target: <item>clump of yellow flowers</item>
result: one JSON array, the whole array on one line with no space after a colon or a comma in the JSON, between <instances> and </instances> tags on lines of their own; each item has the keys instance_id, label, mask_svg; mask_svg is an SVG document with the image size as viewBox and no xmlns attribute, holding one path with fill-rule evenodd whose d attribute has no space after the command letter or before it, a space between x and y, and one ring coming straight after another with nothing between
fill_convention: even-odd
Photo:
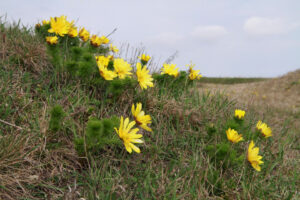
<instances>
[{"instance_id":1,"label":"clump of yellow flowers","mask_svg":"<svg viewBox=\"0 0 300 200\"><path fill-rule=\"evenodd\" d=\"M150 115L145 115L144 111L142 109L142 104L140 103L136 103L136 109L134 103L132 106L131 112L132 110L132 114L134 118L134 119L139 126L144 129L148 131L152 132L152 130L149 126L148 128L148 124L152 124L151 117Z\"/></svg>"},{"instance_id":2,"label":"clump of yellow flowers","mask_svg":"<svg viewBox=\"0 0 300 200\"><path fill-rule=\"evenodd\" d=\"M226 132L228 140L234 143L237 143L243 140L242 134L238 134L238 132L236 130L229 128Z\"/></svg>"},{"instance_id":3,"label":"clump of yellow flowers","mask_svg":"<svg viewBox=\"0 0 300 200\"><path fill-rule=\"evenodd\" d=\"M167 74L171 76L177 77L179 75L178 68L174 68L177 66L174 64L168 64L164 63L163 66L164 67L160 70L162 71L161 74Z\"/></svg>"},{"instance_id":4,"label":"clump of yellow flowers","mask_svg":"<svg viewBox=\"0 0 300 200\"><path fill-rule=\"evenodd\" d=\"M46 38L46 42L51 45L57 44L58 40L58 37L56 36L47 36Z\"/></svg>"},{"instance_id":5,"label":"clump of yellow flowers","mask_svg":"<svg viewBox=\"0 0 300 200\"><path fill-rule=\"evenodd\" d=\"M126 150L130 153L132 153L132 151L139 153L141 152L139 148L140 147L135 146L134 143L141 143L145 142L139 138L142 138L142 134L136 134L139 130L139 128L133 128L136 124L140 126L142 128L148 131L152 131L152 129L147 125L152 123L151 122L151 116L149 115L145 115L144 111L142 111L142 104L137 102L136 107L136 109L134 103L132 106L132 114L134 117L134 121L129 122L129 118L126 118L124 122L123 116L121 116L120 125L118 130L116 127L114 128L118 135L119 135L120 139L122 139Z\"/></svg>"},{"instance_id":6,"label":"clump of yellow flowers","mask_svg":"<svg viewBox=\"0 0 300 200\"><path fill-rule=\"evenodd\" d=\"M132 73L132 69L131 64L127 63L127 62L120 58L116 58L118 59L114 59L114 67L115 71L120 79L125 79L126 77L131 75Z\"/></svg>"},{"instance_id":7,"label":"clump of yellow flowers","mask_svg":"<svg viewBox=\"0 0 300 200\"><path fill-rule=\"evenodd\" d=\"M88 39L89 41L90 34L85 28L81 28L79 32L79 36L85 43Z\"/></svg>"},{"instance_id":8,"label":"clump of yellow flowers","mask_svg":"<svg viewBox=\"0 0 300 200\"><path fill-rule=\"evenodd\" d=\"M257 130L261 132L265 138L271 137L272 136L272 132L270 127L267 127L269 126L265 123L261 123L263 122L260 120L259 120L256 126Z\"/></svg>"},{"instance_id":9,"label":"clump of yellow flowers","mask_svg":"<svg viewBox=\"0 0 300 200\"><path fill-rule=\"evenodd\" d=\"M143 54L142 55L138 57L141 61L143 65L146 65L151 58L149 55Z\"/></svg>"},{"instance_id":10,"label":"clump of yellow flowers","mask_svg":"<svg viewBox=\"0 0 300 200\"><path fill-rule=\"evenodd\" d=\"M243 110L237 109L235 111L234 117L235 115L235 119L236 118L241 120L244 119L245 113L247 113Z\"/></svg>"},{"instance_id":11,"label":"clump of yellow flowers","mask_svg":"<svg viewBox=\"0 0 300 200\"><path fill-rule=\"evenodd\" d=\"M115 128L114 128L117 133L122 140L123 140L125 148L129 153L132 153L132 150L138 153L140 153L140 149L136 146L135 147L134 143L143 143L143 140L141 140L142 136L141 134L137 134L137 132L140 130L137 128L133 128L136 123L137 122L133 121L129 122L129 118L126 118L124 122L123 116L121 116L120 125L119 129Z\"/></svg>"},{"instance_id":12,"label":"clump of yellow flowers","mask_svg":"<svg viewBox=\"0 0 300 200\"><path fill-rule=\"evenodd\" d=\"M258 155L259 151L259 148L258 147L254 147L255 145L253 141L251 141L249 146L248 149L247 158L250 163L255 170L260 171L261 171L261 169L260 165L264 163L263 162L262 160L261 162L262 156Z\"/></svg>"},{"instance_id":13,"label":"clump of yellow flowers","mask_svg":"<svg viewBox=\"0 0 300 200\"><path fill-rule=\"evenodd\" d=\"M152 87L154 86L153 82L153 78L152 78L150 73L149 75L149 70L148 70L146 65L145 65L142 67L141 63L137 63L136 68L137 68L136 73L139 84L142 89L147 89L147 87Z\"/></svg>"},{"instance_id":14,"label":"clump of yellow flowers","mask_svg":"<svg viewBox=\"0 0 300 200\"><path fill-rule=\"evenodd\" d=\"M199 79L203 76L200 74L199 75L200 71L201 70L195 70L193 69L195 66L196 65L191 63L185 66L189 67L189 79L192 80L196 80L194 79L201 80Z\"/></svg>"},{"instance_id":15,"label":"clump of yellow flowers","mask_svg":"<svg viewBox=\"0 0 300 200\"><path fill-rule=\"evenodd\" d=\"M112 51L114 53L118 53L119 49L115 46L114 47L111 43L109 48L111 52Z\"/></svg>"},{"instance_id":16,"label":"clump of yellow flowers","mask_svg":"<svg viewBox=\"0 0 300 200\"><path fill-rule=\"evenodd\" d=\"M74 22L73 21L71 22L67 21L66 16L62 15L61 17L51 17L50 22L51 27L50 28L48 31L50 33L54 33L62 37L67 34L69 33L70 29L73 25Z\"/></svg>"}]
</instances>

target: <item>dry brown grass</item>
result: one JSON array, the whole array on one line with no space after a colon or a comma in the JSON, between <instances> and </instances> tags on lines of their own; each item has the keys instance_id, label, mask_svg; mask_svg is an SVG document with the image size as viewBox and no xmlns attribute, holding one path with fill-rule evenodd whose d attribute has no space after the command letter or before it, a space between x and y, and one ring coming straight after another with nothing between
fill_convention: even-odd
<instances>
[{"instance_id":1,"label":"dry brown grass","mask_svg":"<svg viewBox=\"0 0 300 200\"><path fill-rule=\"evenodd\" d=\"M21 69L32 72L38 74L44 71L48 68L51 67L50 63L47 58L46 49L45 45L38 39L35 35L31 34L31 30L24 30L27 28L20 29L18 25L14 25L10 27L2 30L0 28L0 58L4 63L9 61L10 65L13 63L15 64L15 68L21 70Z\"/></svg>"}]
</instances>

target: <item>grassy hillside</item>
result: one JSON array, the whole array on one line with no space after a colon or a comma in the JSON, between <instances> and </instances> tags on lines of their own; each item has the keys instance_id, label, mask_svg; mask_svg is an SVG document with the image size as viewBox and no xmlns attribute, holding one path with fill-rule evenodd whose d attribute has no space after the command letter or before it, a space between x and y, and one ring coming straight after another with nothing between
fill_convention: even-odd
<instances>
[{"instance_id":1,"label":"grassy hillside","mask_svg":"<svg viewBox=\"0 0 300 200\"><path fill-rule=\"evenodd\" d=\"M251 78L233 77L203 77L198 81L201 83L206 83L223 84L234 84L245 83L249 83L261 81L267 80L267 78Z\"/></svg>"},{"instance_id":2,"label":"grassy hillside","mask_svg":"<svg viewBox=\"0 0 300 200\"><path fill-rule=\"evenodd\" d=\"M51 45L46 44L45 39L31 29L15 24L6 24L2 21L0 25L0 171L0 199L177 199L299 199L299 159L286 153L299 150L298 137L295 131L288 126L288 121L283 122L279 128L272 129L273 137L264 138L255 128L257 121L262 119L272 128L274 124L254 109L240 104L222 93L198 92L197 82L188 83L187 73L182 73L176 78L154 74L154 87L142 91L132 77L125 82L118 79L109 83L101 78L96 65L92 65L97 70L86 77L72 74L72 65L66 61L73 52L67 48L58 63ZM142 153L128 153L114 128L119 128L120 116L127 117L132 121L131 107L138 102L142 102L142 110L152 118L151 132L138 128L144 142L137 145ZM254 140L263 161L260 172L255 170L246 158L250 140ZM243 135L244 141L237 143L229 142L226 135L227 128L233 128ZM86 61L96 63L94 56L90 57L90 50L83 50L74 65ZM234 111L238 108L246 110L245 120L234 119ZM96 49L92 55L106 55L103 49ZM137 58L132 58L135 62L139 62Z\"/></svg>"}]
</instances>

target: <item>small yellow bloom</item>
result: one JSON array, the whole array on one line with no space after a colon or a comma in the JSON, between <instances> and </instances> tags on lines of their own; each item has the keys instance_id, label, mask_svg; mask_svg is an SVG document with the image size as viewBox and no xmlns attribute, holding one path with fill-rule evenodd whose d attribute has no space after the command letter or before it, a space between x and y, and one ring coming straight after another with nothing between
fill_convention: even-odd
<instances>
[{"instance_id":1,"label":"small yellow bloom","mask_svg":"<svg viewBox=\"0 0 300 200\"><path fill-rule=\"evenodd\" d=\"M254 147L255 145L253 141L251 141L250 146L249 144L247 158L248 160L251 164L254 169L258 171L261 171L261 167L259 165L263 164L263 162L262 160L261 162L262 156L258 155L259 152L259 148L258 147Z\"/></svg>"},{"instance_id":2,"label":"small yellow bloom","mask_svg":"<svg viewBox=\"0 0 300 200\"><path fill-rule=\"evenodd\" d=\"M115 71L120 79L123 79L132 74L132 72L131 74L132 69L131 65L122 59L118 58L119 59L114 59L114 67Z\"/></svg>"},{"instance_id":3,"label":"small yellow bloom","mask_svg":"<svg viewBox=\"0 0 300 200\"><path fill-rule=\"evenodd\" d=\"M85 42L89 39L90 35L90 34L85 28L81 28L79 32L79 37Z\"/></svg>"},{"instance_id":4,"label":"small yellow bloom","mask_svg":"<svg viewBox=\"0 0 300 200\"><path fill-rule=\"evenodd\" d=\"M73 24L73 22L68 22L66 18L67 17L63 15L60 17L56 17L52 18L51 16L50 22L51 28L47 31L50 33L54 33L61 36L62 37L68 33Z\"/></svg>"},{"instance_id":5,"label":"small yellow bloom","mask_svg":"<svg viewBox=\"0 0 300 200\"><path fill-rule=\"evenodd\" d=\"M133 150L138 153L140 153L140 149L132 143L143 143L143 141L139 138L142 138L142 135L136 133L140 130L137 128L132 129L136 122L133 121L129 123L129 118L126 118L124 122L122 115L121 117L120 125L119 129L115 128L114 128L117 133L122 140L123 140L126 150L130 153L132 153L132 149Z\"/></svg>"},{"instance_id":6,"label":"small yellow bloom","mask_svg":"<svg viewBox=\"0 0 300 200\"><path fill-rule=\"evenodd\" d=\"M110 59L110 57L106 57L102 55L100 56L96 56L96 59L98 66L102 66L101 65L105 67L107 67L109 63Z\"/></svg>"},{"instance_id":7,"label":"small yellow bloom","mask_svg":"<svg viewBox=\"0 0 300 200\"><path fill-rule=\"evenodd\" d=\"M136 106L136 110L134 105L133 103L132 108L131 110L135 120L138 125L145 130L152 132L152 129L146 124L150 124L152 123L151 118L151 116L149 115L145 115L144 111L142 111L142 105L141 103L137 103Z\"/></svg>"},{"instance_id":8,"label":"small yellow bloom","mask_svg":"<svg viewBox=\"0 0 300 200\"><path fill-rule=\"evenodd\" d=\"M113 71L108 70L107 67L106 67L102 65L98 65L98 68L101 76L106 80L113 80L116 76L117 78L117 74Z\"/></svg>"},{"instance_id":9,"label":"small yellow bloom","mask_svg":"<svg viewBox=\"0 0 300 200\"><path fill-rule=\"evenodd\" d=\"M79 36L78 35L78 32L76 27L71 27L68 33L69 36L74 38L75 37Z\"/></svg>"},{"instance_id":10,"label":"small yellow bloom","mask_svg":"<svg viewBox=\"0 0 300 200\"><path fill-rule=\"evenodd\" d=\"M46 38L46 42L51 45L56 44L57 44L58 40L58 37L56 36L47 36Z\"/></svg>"},{"instance_id":11,"label":"small yellow bloom","mask_svg":"<svg viewBox=\"0 0 300 200\"><path fill-rule=\"evenodd\" d=\"M142 54L142 55L138 57L142 62L146 63L152 58L148 55Z\"/></svg>"},{"instance_id":12,"label":"small yellow bloom","mask_svg":"<svg viewBox=\"0 0 300 200\"><path fill-rule=\"evenodd\" d=\"M92 45L95 47L99 47L102 43L101 39L96 35L93 35L90 39L91 46Z\"/></svg>"},{"instance_id":13,"label":"small yellow bloom","mask_svg":"<svg viewBox=\"0 0 300 200\"><path fill-rule=\"evenodd\" d=\"M236 109L235 111L235 115L234 116L239 119L243 119L245 115L245 111L244 110Z\"/></svg>"},{"instance_id":14,"label":"small yellow bloom","mask_svg":"<svg viewBox=\"0 0 300 200\"><path fill-rule=\"evenodd\" d=\"M242 134L239 135L237 131L233 129L229 128L226 132L228 140L234 143L239 143L237 142L243 141L243 139Z\"/></svg>"},{"instance_id":15,"label":"small yellow bloom","mask_svg":"<svg viewBox=\"0 0 300 200\"><path fill-rule=\"evenodd\" d=\"M195 80L195 79L199 80L202 76L203 75L199 74L200 70L193 70L193 66L190 66L189 71L189 79L191 80Z\"/></svg>"},{"instance_id":16,"label":"small yellow bloom","mask_svg":"<svg viewBox=\"0 0 300 200\"><path fill-rule=\"evenodd\" d=\"M110 46L110 51L115 52L113 53L118 53L119 49L115 46L114 47L111 43Z\"/></svg>"},{"instance_id":17,"label":"small yellow bloom","mask_svg":"<svg viewBox=\"0 0 300 200\"><path fill-rule=\"evenodd\" d=\"M42 20L42 23L43 25L50 24L50 21L48 20Z\"/></svg>"},{"instance_id":18,"label":"small yellow bloom","mask_svg":"<svg viewBox=\"0 0 300 200\"><path fill-rule=\"evenodd\" d=\"M177 77L179 75L178 68L174 68L177 66L174 64L165 64L167 63L163 64L163 68L160 70L162 71L161 74L167 74L171 76Z\"/></svg>"},{"instance_id":19,"label":"small yellow bloom","mask_svg":"<svg viewBox=\"0 0 300 200\"><path fill-rule=\"evenodd\" d=\"M266 123L262 123L262 122L263 121L259 120L256 126L257 130L258 130L263 134L265 138L271 137L272 135L272 131L270 127L268 127Z\"/></svg>"},{"instance_id":20,"label":"small yellow bloom","mask_svg":"<svg viewBox=\"0 0 300 200\"><path fill-rule=\"evenodd\" d=\"M147 89L148 86L151 87L155 86L153 84L153 79L151 75L149 74L149 70L148 70L146 65L143 66L143 69L141 63L137 63L137 69L136 74L138 79L139 85L140 85L142 89Z\"/></svg>"},{"instance_id":21,"label":"small yellow bloom","mask_svg":"<svg viewBox=\"0 0 300 200\"><path fill-rule=\"evenodd\" d=\"M101 36L100 38L101 44L108 44L110 40L106 37L105 36Z\"/></svg>"}]
</instances>

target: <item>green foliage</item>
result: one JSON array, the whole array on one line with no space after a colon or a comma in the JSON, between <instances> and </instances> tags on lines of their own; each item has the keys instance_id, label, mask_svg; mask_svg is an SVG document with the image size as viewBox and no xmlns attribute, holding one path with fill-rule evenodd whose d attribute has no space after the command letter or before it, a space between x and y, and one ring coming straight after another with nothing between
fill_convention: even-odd
<instances>
[{"instance_id":1,"label":"green foliage","mask_svg":"<svg viewBox=\"0 0 300 200\"><path fill-rule=\"evenodd\" d=\"M117 98L126 91L131 91L131 93L133 96L136 91L135 92L135 88L137 84L137 81L131 78L127 77L124 79L115 79L109 82L109 84L107 88L107 95L113 97L113 98Z\"/></svg>"},{"instance_id":2,"label":"green foliage","mask_svg":"<svg viewBox=\"0 0 300 200\"><path fill-rule=\"evenodd\" d=\"M240 166L242 166L244 159L245 159L243 155L238 156L238 153L236 149L235 149L227 143L223 142L215 145L207 145L205 149L211 160L211 162L215 163L218 167L223 167L221 168L225 169L239 165Z\"/></svg>"},{"instance_id":3,"label":"green foliage","mask_svg":"<svg viewBox=\"0 0 300 200\"><path fill-rule=\"evenodd\" d=\"M227 131L228 127L229 128L237 130L239 129L240 125L237 120L233 119L229 119L226 123L225 127Z\"/></svg>"},{"instance_id":4,"label":"green foliage","mask_svg":"<svg viewBox=\"0 0 300 200\"><path fill-rule=\"evenodd\" d=\"M54 132L56 132L62 128L62 125L63 119L65 116L65 114L62 107L59 105L54 106L51 110L50 115L49 129Z\"/></svg>"},{"instance_id":5,"label":"green foliage","mask_svg":"<svg viewBox=\"0 0 300 200\"><path fill-rule=\"evenodd\" d=\"M119 124L119 119L114 116L110 118L104 118L100 120L94 119L90 119L87 124L84 137L79 137L74 139L75 148L77 151L79 155L83 155L85 151L85 146L87 151L92 153L93 154L98 153L106 147L109 146L109 147L115 145L120 145L122 144L120 140L118 135L115 132L114 127L117 127Z\"/></svg>"},{"instance_id":6,"label":"green foliage","mask_svg":"<svg viewBox=\"0 0 300 200\"><path fill-rule=\"evenodd\" d=\"M176 99L180 97L184 92L188 90L188 89L193 83L193 81L189 80L187 73L185 71L181 71L178 76L178 77L171 76L167 74L162 74L154 73L152 76L155 81L155 84L156 86L159 90L159 95L163 95L168 94L165 96L168 96L176 98Z\"/></svg>"}]
</instances>

